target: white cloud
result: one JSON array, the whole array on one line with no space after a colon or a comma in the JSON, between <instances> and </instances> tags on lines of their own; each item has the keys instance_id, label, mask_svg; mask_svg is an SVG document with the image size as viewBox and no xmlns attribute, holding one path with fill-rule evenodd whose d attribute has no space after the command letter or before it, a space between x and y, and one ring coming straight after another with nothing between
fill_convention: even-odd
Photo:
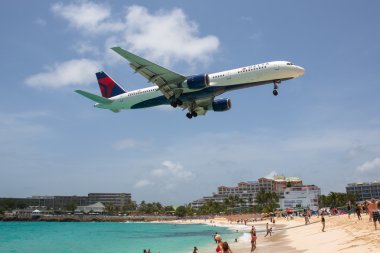
<instances>
[{"instance_id":1,"label":"white cloud","mask_svg":"<svg viewBox=\"0 0 380 253\"><path fill-rule=\"evenodd\" d=\"M204 37L199 37L198 25L194 22L188 20L184 12L180 9L175 9L171 11L166 11L162 10L154 14L149 13L145 7L135 5L128 8L126 19L126 33L124 38L130 50L139 54L143 54L156 61L163 61L165 65L169 65L176 61L182 60L191 63L194 61L209 61L211 54L217 50L219 45L218 37L211 35Z\"/></svg>"},{"instance_id":2,"label":"white cloud","mask_svg":"<svg viewBox=\"0 0 380 253\"><path fill-rule=\"evenodd\" d=\"M78 4L71 4L65 5L61 3L54 4L52 7L52 11L56 14L64 18L69 21L70 25L78 29L80 29L88 33L93 33L95 34L105 32L111 32L120 31L124 29L124 25L120 22L111 22L107 20L111 15L111 11L109 7L105 5L88 2L82 2Z\"/></svg>"},{"instance_id":3,"label":"white cloud","mask_svg":"<svg viewBox=\"0 0 380 253\"><path fill-rule=\"evenodd\" d=\"M67 20L71 26L85 33L96 34L102 33L113 34L105 43L108 51L111 46L123 46L136 53L141 54L155 61L162 61L165 65L170 65L177 61L184 61L190 64L194 61L201 62L208 62L211 58L211 54L217 51L219 44L219 40L216 36L210 35L203 37L199 36L199 32L198 25L194 22L189 20L183 11L177 8L170 11L160 10L155 13L150 13L146 7L134 5L127 8L125 18L122 22L112 15L111 10L108 6L101 4L86 2L65 5L61 3L55 4L52 7L53 12ZM110 53L106 51L106 55Z\"/></svg>"},{"instance_id":4,"label":"white cloud","mask_svg":"<svg viewBox=\"0 0 380 253\"><path fill-rule=\"evenodd\" d=\"M56 63L53 68L48 68L48 71L34 75L26 79L26 84L35 87L59 87L73 85L84 85L94 81L94 73L99 70L99 66L107 64L111 65L117 63L125 64L125 60L109 49L114 46L120 46L139 54L153 61L157 61L167 66L181 61L187 63L193 69L201 63L206 65L211 59L212 54L216 52L219 46L219 40L216 36L210 35L203 37L199 35L198 24L188 19L183 10L177 8L170 11L160 10L155 13L150 13L147 8L135 5L127 8L123 19L113 14L109 6L104 4L84 1L70 4L58 3L52 5L52 12L68 21L70 26L81 32L79 41L74 48L78 54L95 58L87 59L73 60L61 63ZM87 35L107 35L104 42L104 52L99 51L100 46L95 39L100 38Z\"/></svg>"},{"instance_id":5,"label":"white cloud","mask_svg":"<svg viewBox=\"0 0 380 253\"><path fill-rule=\"evenodd\" d=\"M82 54L98 55L100 54L99 50L100 49L91 43L92 42L86 41L80 41L74 45L73 48L77 53Z\"/></svg>"},{"instance_id":6,"label":"white cloud","mask_svg":"<svg viewBox=\"0 0 380 253\"><path fill-rule=\"evenodd\" d=\"M61 63L57 63L52 67L47 67L47 71L42 73L36 74L31 76L25 80L26 84L33 87L54 87L54 88L67 86L78 85L86 85L94 81L94 74L101 69L101 64L96 61L85 59L76 59Z\"/></svg>"},{"instance_id":7,"label":"white cloud","mask_svg":"<svg viewBox=\"0 0 380 253\"><path fill-rule=\"evenodd\" d=\"M152 176L158 177L162 177L165 173L166 172L162 169L156 169L152 170Z\"/></svg>"},{"instance_id":8,"label":"white cloud","mask_svg":"<svg viewBox=\"0 0 380 253\"><path fill-rule=\"evenodd\" d=\"M163 167L162 168L158 168L151 171L151 175L156 178L160 178L175 179L188 179L193 177L193 173L192 172L185 169L181 164L172 162L173 161L166 161L162 162Z\"/></svg>"},{"instance_id":9,"label":"white cloud","mask_svg":"<svg viewBox=\"0 0 380 253\"><path fill-rule=\"evenodd\" d=\"M368 161L357 167L357 170L360 172L370 172L376 170L380 170L380 158L375 158L374 160Z\"/></svg>"},{"instance_id":10,"label":"white cloud","mask_svg":"<svg viewBox=\"0 0 380 253\"><path fill-rule=\"evenodd\" d=\"M147 186L152 185L152 182L148 180L144 179L142 180L140 180L135 183L134 187L137 188L142 188Z\"/></svg>"},{"instance_id":11,"label":"white cloud","mask_svg":"<svg viewBox=\"0 0 380 253\"><path fill-rule=\"evenodd\" d=\"M193 68L201 63L206 64L210 61L212 55L219 47L218 37L211 35L200 38L197 24L189 20L181 9L175 9L171 11L161 10L154 14L148 12L145 7L135 5L128 8L126 14L125 19L121 21L111 13L110 7L104 4L83 1L83 2L67 4L59 3L54 4L51 9L57 15L68 21L70 26L88 35L108 34L104 42L104 52L100 52L95 40L91 37L82 38L76 43L75 50L79 55L88 54L99 60L81 59L76 59L56 64L52 67L48 67L47 71L30 76L24 81L28 85L34 87L60 87L74 85L85 85L94 82L94 73L100 70L101 65L105 64L126 63L122 58L108 48L115 46L122 46L153 61L159 61L167 65L180 61L188 63ZM43 24L41 20L37 23Z\"/></svg>"},{"instance_id":12,"label":"white cloud","mask_svg":"<svg viewBox=\"0 0 380 253\"><path fill-rule=\"evenodd\" d=\"M190 179L194 178L194 174L190 171L185 169L180 163L175 163L171 161L167 160L161 163L161 166L150 171L146 172L142 175L143 179L139 180L135 185L136 188L140 188L151 185L159 185L160 189L154 191L158 191L167 193L167 191L171 191L171 192L180 187L184 187L184 185L192 181ZM152 165L156 167L158 165Z\"/></svg>"},{"instance_id":13,"label":"white cloud","mask_svg":"<svg viewBox=\"0 0 380 253\"><path fill-rule=\"evenodd\" d=\"M161 164L166 168L166 171L172 176L183 179L187 179L192 177L193 175L193 173L192 172L185 169L182 165L178 163L174 163L170 161L165 161Z\"/></svg>"}]
</instances>

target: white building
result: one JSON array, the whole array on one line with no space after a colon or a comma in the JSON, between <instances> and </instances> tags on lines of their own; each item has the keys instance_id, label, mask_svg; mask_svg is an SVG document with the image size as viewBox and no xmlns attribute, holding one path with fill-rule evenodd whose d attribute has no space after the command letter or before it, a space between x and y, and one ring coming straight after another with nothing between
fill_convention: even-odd
<instances>
[{"instance_id":1,"label":"white building","mask_svg":"<svg viewBox=\"0 0 380 253\"><path fill-rule=\"evenodd\" d=\"M74 211L76 212L93 213L103 213L105 210L105 206L101 202L97 202L97 203L91 205L85 206L78 206L76 210Z\"/></svg>"},{"instance_id":2,"label":"white building","mask_svg":"<svg viewBox=\"0 0 380 253\"><path fill-rule=\"evenodd\" d=\"M218 192L213 194L212 196L208 196L194 201L190 203L192 207L197 210L203 206L207 201L223 203L225 199L236 196L243 202L238 203L236 207L251 207L255 205L255 199L258 192L262 190L268 192L275 192L281 197L283 196L283 192L287 185L293 186L302 186L302 179L295 177L288 177L275 175L274 178L260 178L256 181L241 182L236 186L229 187L227 186L218 186Z\"/></svg>"},{"instance_id":3,"label":"white building","mask_svg":"<svg viewBox=\"0 0 380 253\"><path fill-rule=\"evenodd\" d=\"M321 193L320 188L314 185L304 185L306 186L292 187L285 188L283 197L279 199L280 207L281 209L292 208L307 208L314 211L318 211L318 200Z\"/></svg>"}]
</instances>

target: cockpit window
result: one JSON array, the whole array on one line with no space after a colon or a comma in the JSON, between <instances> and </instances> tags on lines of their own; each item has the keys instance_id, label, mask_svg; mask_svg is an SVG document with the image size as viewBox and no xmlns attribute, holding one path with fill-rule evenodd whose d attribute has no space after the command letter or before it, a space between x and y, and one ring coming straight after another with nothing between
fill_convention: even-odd
<instances>
[{"instance_id":1,"label":"cockpit window","mask_svg":"<svg viewBox=\"0 0 380 253\"><path fill-rule=\"evenodd\" d=\"M293 63L289 62L285 63L288 65L295 65Z\"/></svg>"}]
</instances>

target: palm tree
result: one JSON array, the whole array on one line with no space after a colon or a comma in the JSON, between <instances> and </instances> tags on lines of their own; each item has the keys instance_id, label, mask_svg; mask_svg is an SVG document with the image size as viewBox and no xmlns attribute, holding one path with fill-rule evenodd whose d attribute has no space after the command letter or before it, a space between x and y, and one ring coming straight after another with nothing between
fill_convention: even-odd
<instances>
[{"instance_id":1,"label":"palm tree","mask_svg":"<svg viewBox=\"0 0 380 253\"><path fill-rule=\"evenodd\" d=\"M330 192L328 196L328 201L331 206L332 207L336 207L338 203L338 194L335 192Z\"/></svg>"},{"instance_id":2,"label":"palm tree","mask_svg":"<svg viewBox=\"0 0 380 253\"><path fill-rule=\"evenodd\" d=\"M114 211L114 206L112 202L108 202L104 204L106 205L105 206L106 212L110 214L111 213Z\"/></svg>"},{"instance_id":3,"label":"palm tree","mask_svg":"<svg viewBox=\"0 0 380 253\"><path fill-rule=\"evenodd\" d=\"M73 200L71 200L66 207L67 210L71 212L74 212L76 210L77 206L75 201Z\"/></svg>"},{"instance_id":4,"label":"palm tree","mask_svg":"<svg viewBox=\"0 0 380 253\"><path fill-rule=\"evenodd\" d=\"M273 212L278 206L278 197L276 193L274 192L267 192L263 190L261 190L257 193L256 198L256 200L255 200L257 204L262 211L271 212Z\"/></svg>"}]
</instances>

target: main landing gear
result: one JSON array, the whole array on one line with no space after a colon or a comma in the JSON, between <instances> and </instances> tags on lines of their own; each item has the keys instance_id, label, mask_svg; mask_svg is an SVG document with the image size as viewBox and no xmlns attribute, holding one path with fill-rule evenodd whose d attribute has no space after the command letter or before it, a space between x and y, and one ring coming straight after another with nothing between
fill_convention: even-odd
<instances>
[{"instance_id":1,"label":"main landing gear","mask_svg":"<svg viewBox=\"0 0 380 253\"><path fill-rule=\"evenodd\" d=\"M274 80L274 86L273 95L276 96L278 95L278 90L277 92L278 86L279 85L281 81L280 80L276 80L275 82Z\"/></svg>"},{"instance_id":2,"label":"main landing gear","mask_svg":"<svg viewBox=\"0 0 380 253\"><path fill-rule=\"evenodd\" d=\"M199 115L194 111L190 113L189 111L186 115L187 118L191 119L192 117L196 117Z\"/></svg>"},{"instance_id":3,"label":"main landing gear","mask_svg":"<svg viewBox=\"0 0 380 253\"><path fill-rule=\"evenodd\" d=\"M175 101L173 101L170 103L172 107L177 108L175 107L179 106L183 105L183 102L180 100L178 99Z\"/></svg>"}]
</instances>

